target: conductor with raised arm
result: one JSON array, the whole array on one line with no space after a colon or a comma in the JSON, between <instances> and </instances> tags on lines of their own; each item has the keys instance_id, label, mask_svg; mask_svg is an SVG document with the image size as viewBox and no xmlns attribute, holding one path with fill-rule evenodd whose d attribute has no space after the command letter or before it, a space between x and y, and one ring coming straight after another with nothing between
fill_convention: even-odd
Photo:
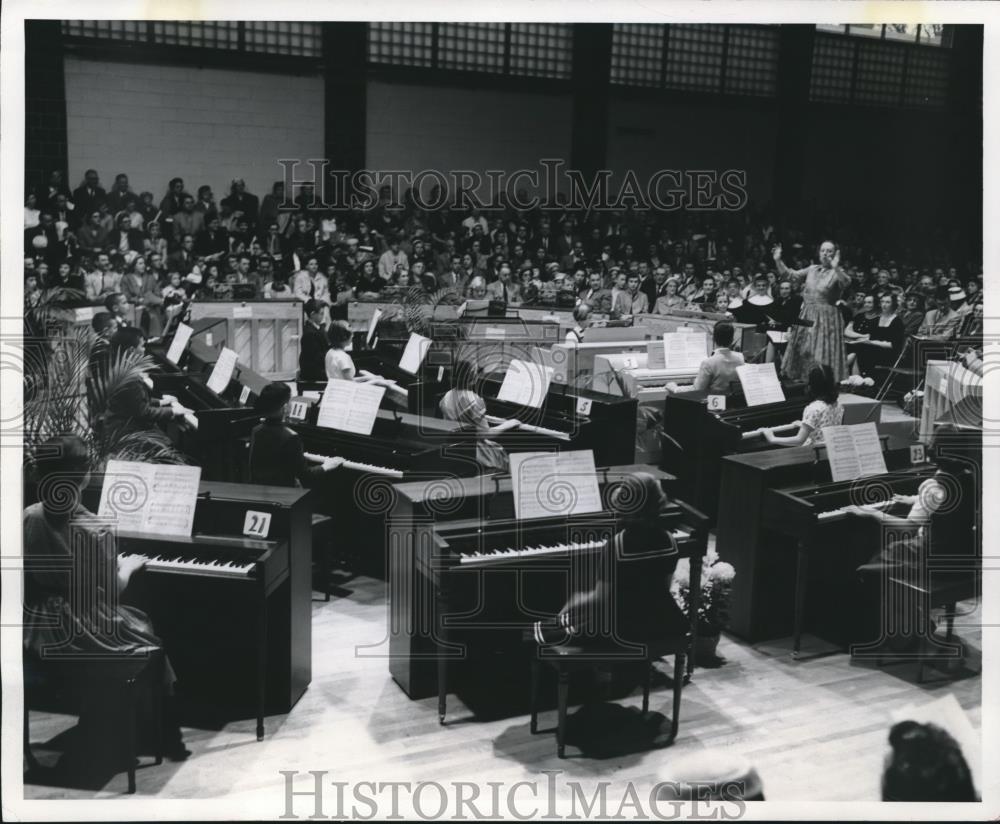
<instances>
[{"instance_id":1,"label":"conductor with raised arm","mask_svg":"<svg viewBox=\"0 0 1000 824\"><path fill-rule=\"evenodd\" d=\"M773 253L779 277L803 284L801 291L803 302L798 318L811 321L813 326L794 326L789 330L787 347L782 363L782 371L788 380L802 381L815 363L828 364L838 382L848 377L842 319L835 305L850 282L850 276L840 268L840 251L832 241L824 241L819 248L820 262L799 270L789 269L781 259L781 245L774 246Z\"/></svg>"}]
</instances>

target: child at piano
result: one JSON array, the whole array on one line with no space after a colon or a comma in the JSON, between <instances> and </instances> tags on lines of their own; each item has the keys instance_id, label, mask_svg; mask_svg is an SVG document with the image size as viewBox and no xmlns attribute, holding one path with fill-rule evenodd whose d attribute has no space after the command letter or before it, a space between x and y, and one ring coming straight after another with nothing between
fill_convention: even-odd
<instances>
[{"instance_id":1,"label":"child at piano","mask_svg":"<svg viewBox=\"0 0 1000 824\"><path fill-rule=\"evenodd\" d=\"M792 447L822 443L823 439L822 427L841 425L844 412L843 407L839 402L839 387L831 367L826 364L813 365L808 373L807 386L807 395L809 402L803 411L802 420L789 425L798 428L796 434L789 436L778 436L774 434L775 428L763 428L761 433L767 442L773 445Z\"/></svg>"},{"instance_id":2,"label":"child at piano","mask_svg":"<svg viewBox=\"0 0 1000 824\"><path fill-rule=\"evenodd\" d=\"M24 592L23 648L29 664L37 668L66 666L65 682L81 699L78 748L67 752L60 764L69 777L100 776L109 755L106 744L108 722L114 715L113 703L123 697L107 693L108 676L113 673L125 679L146 669L150 655L164 653L147 614L120 599L133 577L146 563L141 556L119 557L114 532L81 504L82 492L91 480L90 454L87 445L77 435L54 436L36 447L32 473L39 500L23 512ZM168 659L163 668L164 754L172 760L184 760L191 753L185 749L170 697L176 680ZM51 563L62 557L65 565ZM90 744L94 751L78 749Z\"/></svg>"},{"instance_id":3,"label":"child at piano","mask_svg":"<svg viewBox=\"0 0 1000 824\"><path fill-rule=\"evenodd\" d=\"M296 432L285 425L285 418L291 395L291 388L283 382L271 382L264 387L255 404L255 410L263 416L262 422L251 431L249 465L250 483L254 484L291 487L311 487L327 472L343 464L343 458L329 458L321 464L311 464L305 459L301 438Z\"/></svg>"},{"instance_id":4,"label":"child at piano","mask_svg":"<svg viewBox=\"0 0 1000 824\"><path fill-rule=\"evenodd\" d=\"M340 320L331 322L327 330L327 338L330 346L325 355L325 368L327 380L347 380L389 387L395 386L394 382L379 376L366 373L358 376L352 357L348 354L352 347L352 338L353 334L347 322Z\"/></svg>"},{"instance_id":5,"label":"child at piano","mask_svg":"<svg viewBox=\"0 0 1000 824\"><path fill-rule=\"evenodd\" d=\"M491 426L487 418L487 412L485 400L472 390L456 388L448 391L438 404L444 418L461 424L463 430L473 436L475 444L475 459L483 473L505 473L509 471L509 459L503 447L487 437L493 433L497 433L516 428L520 422L514 419L506 420Z\"/></svg>"},{"instance_id":6,"label":"child at piano","mask_svg":"<svg viewBox=\"0 0 1000 824\"><path fill-rule=\"evenodd\" d=\"M603 644L641 644L657 639L683 637L690 627L689 621L670 594L670 585L678 560L678 550L674 537L661 524L661 516L669 502L658 481L649 473L637 472L626 477L611 495L610 504L619 519L620 528L597 566L596 580L591 588L578 591L572 595L555 619L537 622L533 628L534 639L540 646L588 641ZM606 637L603 630L612 626L612 637Z\"/></svg>"}]
</instances>

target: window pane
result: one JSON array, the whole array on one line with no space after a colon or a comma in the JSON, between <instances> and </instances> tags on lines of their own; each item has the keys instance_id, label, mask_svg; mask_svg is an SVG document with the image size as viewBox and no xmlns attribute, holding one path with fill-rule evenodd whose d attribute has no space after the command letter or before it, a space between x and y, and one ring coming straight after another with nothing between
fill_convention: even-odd
<instances>
[{"instance_id":1,"label":"window pane","mask_svg":"<svg viewBox=\"0 0 1000 824\"><path fill-rule=\"evenodd\" d=\"M85 37L105 39L129 42L146 41L147 21L125 21L103 20L91 21L73 20L71 21L62 21L61 27L63 35L75 37Z\"/></svg>"},{"instance_id":2,"label":"window pane","mask_svg":"<svg viewBox=\"0 0 1000 824\"><path fill-rule=\"evenodd\" d=\"M238 49L238 21L153 21L153 41L158 44L227 49Z\"/></svg>"},{"instance_id":3,"label":"window pane","mask_svg":"<svg viewBox=\"0 0 1000 824\"><path fill-rule=\"evenodd\" d=\"M904 92L904 105L937 108L943 107L946 103L950 69L950 52L945 50L923 49L915 49L910 53Z\"/></svg>"},{"instance_id":4,"label":"window pane","mask_svg":"<svg viewBox=\"0 0 1000 824\"><path fill-rule=\"evenodd\" d=\"M916 42L919 28L919 24L886 24L885 29L885 39L912 42Z\"/></svg>"},{"instance_id":5,"label":"window pane","mask_svg":"<svg viewBox=\"0 0 1000 824\"><path fill-rule=\"evenodd\" d=\"M547 23L513 23L511 27L510 60L510 70L512 74L557 78L569 78L571 73L572 55L572 28L569 24Z\"/></svg>"},{"instance_id":6,"label":"window pane","mask_svg":"<svg viewBox=\"0 0 1000 824\"><path fill-rule=\"evenodd\" d=\"M724 90L728 93L773 96L776 92L778 57L778 31L775 27L734 25L729 27L729 37Z\"/></svg>"},{"instance_id":7,"label":"window pane","mask_svg":"<svg viewBox=\"0 0 1000 824\"><path fill-rule=\"evenodd\" d=\"M877 105L895 105L900 103L905 49L890 43L861 43L858 58L858 67L855 94L855 102Z\"/></svg>"},{"instance_id":8,"label":"window pane","mask_svg":"<svg viewBox=\"0 0 1000 824\"><path fill-rule=\"evenodd\" d=\"M660 24L613 24L610 82L623 85L660 86L663 49L664 26Z\"/></svg>"},{"instance_id":9,"label":"window pane","mask_svg":"<svg viewBox=\"0 0 1000 824\"><path fill-rule=\"evenodd\" d=\"M883 26L880 24L849 24L849 34L854 35L858 35L877 38L881 38Z\"/></svg>"},{"instance_id":10,"label":"window pane","mask_svg":"<svg viewBox=\"0 0 1000 824\"><path fill-rule=\"evenodd\" d=\"M321 24L312 22L270 21L249 21L245 24L245 42L247 51L310 57L320 57L322 52Z\"/></svg>"},{"instance_id":11,"label":"window pane","mask_svg":"<svg viewBox=\"0 0 1000 824\"><path fill-rule=\"evenodd\" d=\"M440 23L439 28L439 50L438 65L442 68L502 73L505 36L505 24L483 23Z\"/></svg>"},{"instance_id":12,"label":"window pane","mask_svg":"<svg viewBox=\"0 0 1000 824\"><path fill-rule=\"evenodd\" d=\"M848 38L822 35L817 34L814 45L810 90L810 99L823 102L836 102L845 103L850 102L852 67L856 42Z\"/></svg>"},{"instance_id":13,"label":"window pane","mask_svg":"<svg viewBox=\"0 0 1000 824\"><path fill-rule=\"evenodd\" d=\"M691 25L671 25L668 33L667 52L666 85L673 88L709 91L718 91L720 87L725 30L723 26L716 25L695 24Z\"/></svg>"},{"instance_id":14,"label":"window pane","mask_svg":"<svg viewBox=\"0 0 1000 824\"><path fill-rule=\"evenodd\" d=\"M370 22L368 27L369 33L369 58L370 62L418 66L432 66L433 23Z\"/></svg>"}]
</instances>

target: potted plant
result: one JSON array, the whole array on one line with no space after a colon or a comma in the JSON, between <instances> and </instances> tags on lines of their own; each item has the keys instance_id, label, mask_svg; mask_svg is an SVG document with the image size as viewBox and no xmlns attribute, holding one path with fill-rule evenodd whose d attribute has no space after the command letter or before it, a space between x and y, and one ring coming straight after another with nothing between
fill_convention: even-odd
<instances>
[{"instance_id":1,"label":"potted plant","mask_svg":"<svg viewBox=\"0 0 1000 824\"><path fill-rule=\"evenodd\" d=\"M703 562L700 601L698 611L698 636L695 650L696 660L702 665L718 662L716 651L721 631L726 628L728 621L728 610L732 584L736 574L733 565L720 560L713 546L708 552ZM683 559L678 563L671 585L671 593L680 607L687 613L690 595L690 567L688 559Z\"/></svg>"}]
</instances>

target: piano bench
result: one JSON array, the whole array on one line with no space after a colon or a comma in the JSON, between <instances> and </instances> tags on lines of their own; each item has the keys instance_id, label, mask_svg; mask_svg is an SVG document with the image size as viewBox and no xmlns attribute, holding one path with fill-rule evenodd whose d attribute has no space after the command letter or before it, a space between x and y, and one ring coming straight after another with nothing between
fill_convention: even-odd
<instances>
[{"instance_id":1,"label":"piano bench","mask_svg":"<svg viewBox=\"0 0 1000 824\"><path fill-rule=\"evenodd\" d=\"M530 730L532 734L538 733L538 693L542 665L553 667L557 676L557 750L559 758L565 758L565 734L570 673L580 671L643 663L644 669L642 714L646 715L649 710L649 695L654 661L668 655L674 655L673 698L670 739L671 743L676 739L679 725L680 705L685 673L685 659L691 642L689 635L680 637L647 641L641 653L623 646L601 643L587 643L539 646L532 661L530 708L531 713Z\"/></svg>"},{"instance_id":2,"label":"piano bench","mask_svg":"<svg viewBox=\"0 0 1000 824\"><path fill-rule=\"evenodd\" d=\"M145 658L131 657L126 659L85 662L77 660L43 660L29 654L23 656L24 697L23 704L23 746L25 762L31 772L42 769L32 750L30 732L30 711L32 706L64 710L67 699L72 695L73 710L82 720L88 711L87 700L79 700L77 692L83 684L91 694L106 694L108 690L115 690L122 700L114 704L116 717L123 722L125 751L122 760L127 777L127 794L136 793L136 768L138 756L137 733L139 715L138 682L147 682L152 693L151 720L153 724L155 764L160 765L163 759L163 740L161 722L161 704L165 659L162 653L155 653ZM81 768L93 767L92 762L81 760ZM106 751L106 743L100 743L97 753ZM81 777L67 773L66 778L77 781ZM85 745L93 747L98 743L87 741Z\"/></svg>"}]
</instances>

